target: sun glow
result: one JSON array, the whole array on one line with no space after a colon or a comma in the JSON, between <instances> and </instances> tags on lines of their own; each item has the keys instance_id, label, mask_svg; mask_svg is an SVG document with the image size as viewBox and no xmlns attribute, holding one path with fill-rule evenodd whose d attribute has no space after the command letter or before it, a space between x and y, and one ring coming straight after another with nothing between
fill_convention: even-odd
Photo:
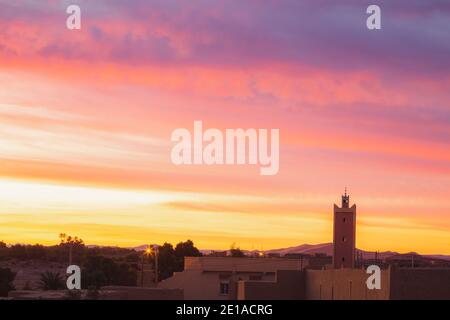
<instances>
[{"instance_id":1,"label":"sun glow","mask_svg":"<svg viewBox=\"0 0 450 320\"><path fill-rule=\"evenodd\" d=\"M9 203L11 207L18 208L25 207L43 207L61 204L67 207L89 207L90 209L101 208L110 208L127 207L131 205L139 205L163 203L175 199L174 195L162 192L125 190L111 189L91 187L73 186L68 186L45 183L14 181L16 180L0 180L0 200L2 203L1 210L3 211L11 208L5 207L5 203Z\"/></svg>"}]
</instances>

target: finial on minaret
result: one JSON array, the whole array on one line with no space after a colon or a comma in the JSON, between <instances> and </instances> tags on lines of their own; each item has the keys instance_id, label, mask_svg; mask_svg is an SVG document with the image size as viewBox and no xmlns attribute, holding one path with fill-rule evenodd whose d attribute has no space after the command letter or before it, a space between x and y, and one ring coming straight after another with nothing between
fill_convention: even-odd
<instances>
[{"instance_id":1,"label":"finial on minaret","mask_svg":"<svg viewBox=\"0 0 450 320\"><path fill-rule=\"evenodd\" d=\"M349 208L349 195L347 193L347 187L345 187L345 192L343 196L342 197L342 208Z\"/></svg>"}]
</instances>

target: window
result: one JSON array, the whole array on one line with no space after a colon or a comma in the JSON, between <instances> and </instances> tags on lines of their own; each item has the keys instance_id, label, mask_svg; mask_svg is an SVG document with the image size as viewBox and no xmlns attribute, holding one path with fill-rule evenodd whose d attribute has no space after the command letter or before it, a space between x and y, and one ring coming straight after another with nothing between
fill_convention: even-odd
<instances>
[{"instance_id":1,"label":"window","mask_svg":"<svg viewBox=\"0 0 450 320\"><path fill-rule=\"evenodd\" d=\"M221 282L220 285L220 294L223 295L228 295L229 293L229 283L227 282Z\"/></svg>"},{"instance_id":2,"label":"window","mask_svg":"<svg viewBox=\"0 0 450 320\"><path fill-rule=\"evenodd\" d=\"M347 239L344 235L344 237L342 237L342 241L345 242L347 241Z\"/></svg>"},{"instance_id":3,"label":"window","mask_svg":"<svg viewBox=\"0 0 450 320\"><path fill-rule=\"evenodd\" d=\"M342 262L345 262L345 258L343 256L342 258Z\"/></svg>"},{"instance_id":4,"label":"window","mask_svg":"<svg viewBox=\"0 0 450 320\"><path fill-rule=\"evenodd\" d=\"M346 222L346 218L344 216L343 220L344 224Z\"/></svg>"}]
</instances>

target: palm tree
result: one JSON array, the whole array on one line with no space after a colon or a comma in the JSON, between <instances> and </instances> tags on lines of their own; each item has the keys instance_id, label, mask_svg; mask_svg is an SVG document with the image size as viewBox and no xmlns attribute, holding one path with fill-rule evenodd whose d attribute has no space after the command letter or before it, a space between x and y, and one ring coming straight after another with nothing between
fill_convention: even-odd
<instances>
[{"instance_id":1,"label":"palm tree","mask_svg":"<svg viewBox=\"0 0 450 320\"><path fill-rule=\"evenodd\" d=\"M8 296L8 292L15 289L13 284L14 278L15 280L16 273L12 272L9 268L0 268L0 297L6 297Z\"/></svg>"},{"instance_id":2,"label":"palm tree","mask_svg":"<svg viewBox=\"0 0 450 320\"><path fill-rule=\"evenodd\" d=\"M39 287L44 290L58 290L63 289L65 288L64 281L60 274L57 272L46 271L46 272L40 274L40 276Z\"/></svg>"}]
</instances>

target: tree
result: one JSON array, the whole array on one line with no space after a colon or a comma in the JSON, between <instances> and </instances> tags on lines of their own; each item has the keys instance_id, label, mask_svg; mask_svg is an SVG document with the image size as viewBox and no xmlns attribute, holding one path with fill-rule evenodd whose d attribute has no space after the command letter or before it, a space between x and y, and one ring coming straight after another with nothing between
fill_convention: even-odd
<instances>
[{"instance_id":1,"label":"tree","mask_svg":"<svg viewBox=\"0 0 450 320\"><path fill-rule=\"evenodd\" d=\"M0 241L0 260L3 260L8 258L9 254L9 249L4 241Z\"/></svg>"},{"instance_id":2,"label":"tree","mask_svg":"<svg viewBox=\"0 0 450 320\"><path fill-rule=\"evenodd\" d=\"M82 286L84 288L98 288L109 285L114 285L135 286L137 281L137 271L130 268L128 264L118 264L112 259L97 255L88 257L83 267Z\"/></svg>"},{"instance_id":3,"label":"tree","mask_svg":"<svg viewBox=\"0 0 450 320\"><path fill-rule=\"evenodd\" d=\"M35 245L26 246L27 259L36 259L45 260L47 252L45 247L42 245L37 244Z\"/></svg>"},{"instance_id":4,"label":"tree","mask_svg":"<svg viewBox=\"0 0 450 320\"><path fill-rule=\"evenodd\" d=\"M20 260L26 260L28 259L27 254L26 246L24 245L17 244L10 247L10 256L13 258Z\"/></svg>"},{"instance_id":5,"label":"tree","mask_svg":"<svg viewBox=\"0 0 450 320\"><path fill-rule=\"evenodd\" d=\"M60 241L59 247L60 251L59 255L63 260L69 259L71 263L75 262L80 264L85 254L85 246L84 241L76 236L74 237L62 233L59 235ZM63 256L66 255L66 258Z\"/></svg>"},{"instance_id":6,"label":"tree","mask_svg":"<svg viewBox=\"0 0 450 320\"><path fill-rule=\"evenodd\" d=\"M79 246L84 247L84 241L80 238L76 237L78 236L72 237L72 236L62 233L59 235L60 241L60 245L69 244L76 246Z\"/></svg>"},{"instance_id":7,"label":"tree","mask_svg":"<svg viewBox=\"0 0 450 320\"><path fill-rule=\"evenodd\" d=\"M16 259L21 260L29 260L36 259L45 260L47 256L47 251L45 247L41 245L38 244L34 245L22 245L18 244L10 247L8 251L9 251L9 256ZM1 249L4 250L6 249Z\"/></svg>"},{"instance_id":8,"label":"tree","mask_svg":"<svg viewBox=\"0 0 450 320\"><path fill-rule=\"evenodd\" d=\"M196 248L191 240L187 240L186 242L182 242L178 243L174 249L172 244L165 242L158 250L158 279L163 280L172 276L174 272L179 272L183 271L184 267L184 258L188 256L202 256L201 252ZM154 263L154 255L151 258Z\"/></svg>"},{"instance_id":9,"label":"tree","mask_svg":"<svg viewBox=\"0 0 450 320\"><path fill-rule=\"evenodd\" d=\"M176 270L176 259L175 252L173 248L172 244L166 242L161 246L159 247L158 252L158 279L163 280L172 276L174 271Z\"/></svg>"},{"instance_id":10,"label":"tree","mask_svg":"<svg viewBox=\"0 0 450 320\"><path fill-rule=\"evenodd\" d=\"M14 278L15 280L16 273L12 272L9 268L0 268L0 296L2 297L6 297L8 296L8 292L15 289L13 284Z\"/></svg>"},{"instance_id":11,"label":"tree","mask_svg":"<svg viewBox=\"0 0 450 320\"><path fill-rule=\"evenodd\" d=\"M64 280L61 275L57 272L46 271L40 275L39 287L44 290L60 290L65 288L65 285Z\"/></svg>"},{"instance_id":12,"label":"tree","mask_svg":"<svg viewBox=\"0 0 450 320\"><path fill-rule=\"evenodd\" d=\"M187 257L193 257L202 256L202 254L194 245L193 241L189 240L185 241L187 242L181 242L177 244L174 251L176 258L176 265L174 269L175 272L179 272L184 270L184 258Z\"/></svg>"},{"instance_id":13,"label":"tree","mask_svg":"<svg viewBox=\"0 0 450 320\"><path fill-rule=\"evenodd\" d=\"M195 247L193 241L189 240L185 241L187 242L181 242L176 245L175 250L175 254L177 257L196 256L200 256L202 255L200 251Z\"/></svg>"},{"instance_id":14,"label":"tree","mask_svg":"<svg viewBox=\"0 0 450 320\"><path fill-rule=\"evenodd\" d=\"M140 256L138 252L133 252L131 253L127 255L126 254L125 261L127 262L134 263L138 263L139 261Z\"/></svg>"},{"instance_id":15,"label":"tree","mask_svg":"<svg viewBox=\"0 0 450 320\"><path fill-rule=\"evenodd\" d=\"M237 248L235 243L233 243L230 248L230 253L231 257L245 257L245 255L243 251L238 247Z\"/></svg>"}]
</instances>

